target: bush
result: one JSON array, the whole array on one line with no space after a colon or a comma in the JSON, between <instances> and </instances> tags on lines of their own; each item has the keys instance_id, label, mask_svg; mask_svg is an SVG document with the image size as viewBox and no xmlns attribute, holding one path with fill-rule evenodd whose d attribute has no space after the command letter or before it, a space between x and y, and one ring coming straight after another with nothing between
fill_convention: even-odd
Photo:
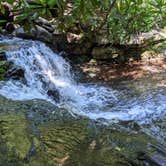
<instances>
[{"instance_id":1,"label":"bush","mask_svg":"<svg viewBox=\"0 0 166 166\"><path fill-rule=\"evenodd\" d=\"M7 0L6 2L13 4L13 11L17 12L17 16L15 22L21 24L25 26L33 26L36 19L40 16L47 18L49 20L55 19L59 30L62 32L72 32L80 34L81 32L85 36L92 37L95 35L106 34L111 43L124 43L130 40L131 34L138 34L141 32L146 32L152 29L157 28L163 28L166 24L166 0L102 0L27 0L23 0L16 3L15 0ZM1 13L3 13L2 1L0 0L1 4ZM2 22L6 20L1 20Z\"/></svg>"}]
</instances>

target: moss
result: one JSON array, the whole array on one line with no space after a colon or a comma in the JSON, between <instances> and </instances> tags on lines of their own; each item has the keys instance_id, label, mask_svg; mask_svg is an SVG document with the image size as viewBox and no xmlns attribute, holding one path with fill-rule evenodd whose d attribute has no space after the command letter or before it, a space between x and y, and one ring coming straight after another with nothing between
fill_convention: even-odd
<instances>
[{"instance_id":1,"label":"moss","mask_svg":"<svg viewBox=\"0 0 166 166\"><path fill-rule=\"evenodd\" d=\"M121 129L117 129L116 124L113 128L113 126L107 127L103 127L100 131L99 136L98 134L98 139L101 147L112 147L112 149L114 152L115 153L121 155L127 159L129 161L138 165L141 165L142 161L139 161L138 158L138 154L141 152L149 152L149 153L153 152L154 149L151 149L148 147L149 143L152 144L157 144L158 142L150 136L140 131L131 131L133 130L128 131L124 131Z\"/></svg>"},{"instance_id":2,"label":"moss","mask_svg":"<svg viewBox=\"0 0 166 166\"><path fill-rule=\"evenodd\" d=\"M5 79L4 76L6 72L6 70L4 68L0 67L0 81Z\"/></svg>"},{"instance_id":3,"label":"moss","mask_svg":"<svg viewBox=\"0 0 166 166\"><path fill-rule=\"evenodd\" d=\"M21 161L23 161L26 157L31 147L31 136L26 131L28 127L28 123L24 116L25 115L19 114L21 115L10 114L8 115L2 115L0 118L0 124L1 122L0 129L0 137L1 143L4 143L6 147L7 151L7 154L5 155L9 155L13 154ZM1 148L0 150L2 150Z\"/></svg>"},{"instance_id":4,"label":"moss","mask_svg":"<svg viewBox=\"0 0 166 166\"><path fill-rule=\"evenodd\" d=\"M61 163L63 160L68 159L69 155L76 149L77 149L80 144L86 140L88 136L89 130L85 124L86 124L86 121L84 121L85 123L84 125L82 122L76 121L67 121L63 122L57 121L59 122L44 124L39 127L40 135L40 141L41 141L43 145L43 149L42 154L46 154L43 156L47 156L47 164L50 165L56 165L57 163Z\"/></svg>"},{"instance_id":5,"label":"moss","mask_svg":"<svg viewBox=\"0 0 166 166\"><path fill-rule=\"evenodd\" d=\"M35 156L31 159L30 166L44 165L49 166L59 165L74 166L76 165L81 166L94 166L92 165L99 166L105 166L109 165L116 166L130 166L129 162L125 159L122 155L116 154L112 147L103 146L99 143L98 138L95 133L90 121L87 119L81 118L83 119L77 119L70 121L71 120L58 121L44 124L39 126L40 137L41 145L42 145Z\"/></svg>"}]
</instances>

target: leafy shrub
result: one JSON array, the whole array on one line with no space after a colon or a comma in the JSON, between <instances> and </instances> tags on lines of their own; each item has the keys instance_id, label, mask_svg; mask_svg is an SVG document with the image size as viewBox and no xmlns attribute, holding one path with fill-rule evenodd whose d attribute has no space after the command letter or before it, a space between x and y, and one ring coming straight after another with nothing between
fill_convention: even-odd
<instances>
[{"instance_id":1,"label":"leafy shrub","mask_svg":"<svg viewBox=\"0 0 166 166\"><path fill-rule=\"evenodd\" d=\"M166 24L166 0L102 0L30 0L21 0L17 2L14 0L7 0L6 2L13 4L13 10L19 13L16 18L15 22L23 25L33 26L36 19L40 16L44 17L50 20L54 18L59 30L63 32L73 32L78 34L82 33L86 36L91 37L95 35L103 34L103 33L107 34L108 39L113 43L124 43L130 39L131 34L137 34L141 32L146 32L152 29L157 28L163 28ZM3 13L3 8L1 4L1 8L0 12Z\"/></svg>"}]
</instances>

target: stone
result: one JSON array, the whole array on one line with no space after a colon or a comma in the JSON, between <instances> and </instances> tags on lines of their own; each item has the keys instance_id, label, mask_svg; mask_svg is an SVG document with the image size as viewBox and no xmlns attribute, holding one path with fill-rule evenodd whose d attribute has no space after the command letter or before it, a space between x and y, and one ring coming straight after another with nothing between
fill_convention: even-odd
<instances>
[{"instance_id":1,"label":"stone","mask_svg":"<svg viewBox=\"0 0 166 166\"><path fill-rule=\"evenodd\" d=\"M21 70L23 69L16 67L12 67L14 68L9 69L5 75L6 78L10 78L18 80L18 79L23 78L24 78L24 70Z\"/></svg>"},{"instance_id":2,"label":"stone","mask_svg":"<svg viewBox=\"0 0 166 166\"><path fill-rule=\"evenodd\" d=\"M0 52L0 61L6 61L7 59L5 52Z\"/></svg>"},{"instance_id":3,"label":"stone","mask_svg":"<svg viewBox=\"0 0 166 166\"><path fill-rule=\"evenodd\" d=\"M16 162L17 164L17 159L19 163L25 159L31 147L31 137L27 132L28 127L28 123L24 115L25 114L17 114L11 113L9 114L1 114L0 119L0 162L0 166L2 163L6 166L7 162L9 164L12 160ZM14 160L12 159L14 156ZM4 160L6 157L6 161ZM2 143L3 141L3 145Z\"/></svg>"},{"instance_id":4,"label":"stone","mask_svg":"<svg viewBox=\"0 0 166 166\"><path fill-rule=\"evenodd\" d=\"M54 101L59 102L60 100L60 95L58 90L54 89L55 90L49 90L47 91L47 95L53 99Z\"/></svg>"},{"instance_id":5,"label":"stone","mask_svg":"<svg viewBox=\"0 0 166 166\"><path fill-rule=\"evenodd\" d=\"M108 35L101 34L103 35L97 35L95 41L96 44L99 45L105 45L110 43L109 38L108 40Z\"/></svg>"},{"instance_id":6,"label":"stone","mask_svg":"<svg viewBox=\"0 0 166 166\"><path fill-rule=\"evenodd\" d=\"M37 39L42 41L51 43L53 39L53 35L48 31L44 28L40 26L37 25L36 28L36 36L37 34L36 39Z\"/></svg>"},{"instance_id":7,"label":"stone","mask_svg":"<svg viewBox=\"0 0 166 166\"><path fill-rule=\"evenodd\" d=\"M49 21L41 17L39 17L35 22L40 26L44 28L51 33L55 32L54 31L54 28Z\"/></svg>"},{"instance_id":8,"label":"stone","mask_svg":"<svg viewBox=\"0 0 166 166\"><path fill-rule=\"evenodd\" d=\"M155 139L142 132L133 132L129 130L126 131L123 124L114 124L104 125L91 120L85 117L79 117L81 116L74 117L69 114L69 110L64 110L55 106L52 103L41 100L19 101L13 101L0 96L0 153L0 165L7 166L13 165L22 166L22 165L29 166L54 166L59 165L74 166L72 165L87 166L129 166L133 165L142 166L147 162L148 165L152 165L150 160L146 161L147 157L142 157L137 160L137 152L144 150L149 154L153 153L155 149L151 149L146 145L149 143L155 145L156 143ZM162 164L165 160L158 151L157 155L151 155L156 164Z\"/></svg>"},{"instance_id":9,"label":"stone","mask_svg":"<svg viewBox=\"0 0 166 166\"><path fill-rule=\"evenodd\" d=\"M112 47L106 47L100 46L102 47L94 47L92 51L92 55L94 59L100 60L104 60L111 59L120 55L120 50L117 49Z\"/></svg>"},{"instance_id":10,"label":"stone","mask_svg":"<svg viewBox=\"0 0 166 166\"><path fill-rule=\"evenodd\" d=\"M40 26L36 25L36 27L34 28L32 28L28 31L24 30L23 28L19 28L15 30L13 34L18 37L24 38L27 39L35 39L40 40L44 42L48 42L51 43L53 39L53 35L47 30L44 28Z\"/></svg>"},{"instance_id":11,"label":"stone","mask_svg":"<svg viewBox=\"0 0 166 166\"><path fill-rule=\"evenodd\" d=\"M29 32L25 31L21 26L21 28L17 28L13 33L14 36L27 39L28 38L35 38L36 37L36 33L33 31L32 30Z\"/></svg>"},{"instance_id":12,"label":"stone","mask_svg":"<svg viewBox=\"0 0 166 166\"><path fill-rule=\"evenodd\" d=\"M149 163L153 165L153 164L159 166L166 166L166 157L161 155L162 154L154 153L152 154L145 154L145 158Z\"/></svg>"},{"instance_id":13,"label":"stone","mask_svg":"<svg viewBox=\"0 0 166 166\"><path fill-rule=\"evenodd\" d=\"M15 27L13 23L8 23L7 22L6 27L7 32L12 33L15 29Z\"/></svg>"}]
</instances>

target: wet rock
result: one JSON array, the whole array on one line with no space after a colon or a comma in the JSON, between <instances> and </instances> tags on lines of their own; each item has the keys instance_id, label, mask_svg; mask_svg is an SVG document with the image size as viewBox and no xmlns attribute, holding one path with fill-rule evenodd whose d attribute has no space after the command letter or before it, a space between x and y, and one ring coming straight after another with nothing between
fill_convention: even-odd
<instances>
[{"instance_id":1,"label":"wet rock","mask_svg":"<svg viewBox=\"0 0 166 166\"><path fill-rule=\"evenodd\" d=\"M137 158L139 150L145 150L148 155L150 154L153 159L158 162L161 161L166 161L162 158L160 158L161 154L159 152L154 156L154 150L149 148L147 145L149 142L155 145L156 141L145 133L139 132L139 128L133 131L128 129L127 130L126 132L124 124L120 124L106 125L98 124L87 118L78 116L76 117L71 116L70 110L61 109L50 103L42 100L20 101L13 101L0 96L0 153L0 164L8 166L11 161L17 166L27 165L34 166L54 166L58 165L74 166L72 165L87 166L91 165L100 166L129 166L133 165L142 166L146 162L152 165L149 159L145 158ZM131 126L132 125L127 125L127 129Z\"/></svg>"},{"instance_id":2,"label":"wet rock","mask_svg":"<svg viewBox=\"0 0 166 166\"><path fill-rule=\"evenodd\" d=\"M113 152L111 147L107 147L104 145L99 144L99 140L94 137L92 133L94 133L94 131L93 126L91 129L90 122L88 119L81 118L79 119L67 120L61 121L57 121L39 126L40 135L40 139L43 145L44 145L45 151L38 153L42 156L47 156L47 160L49 164L53 166L60 165L68 166L77 165L83 166L87 165L104 166L110 165L125 166L130 166L129 162L123 157L120 155Z\"/></svg>"},{"instance_id":3,"label":"wet rock","mask_svg":"<svg viewBox=\"0 0 166 166\"><path fill-rule=\"evenodd\" d=\"M4 75L6 71L4 70L5 69L0 67L0 81L5 80L5 79Z\"/></svg>"},{"instance_id":4,"label":"wet rock","mask_svg":"<svg viewBox=\"0 0 166 166\"><path fill-rule=\"evenodd\" d=\"M8 68L7 68L6 64L6 60L7 58L5 52L0 52L0 80L5 80L5 75Z\"/></svg>"},{"instance_id":5,"label":"wet rock","mask_svg":"<svg viewBox=\"0 0 166 166\"><path fill-rule=\"evenodd\" d=\"M7 22L6 27L7 32L12 33L15 29L15 27L13 23L8 23Z\"/></svg>"},{"instance_id":6,"label":"wet rock","mask_svg":"<svg viewBox=\"0 0 166 166\"><path fill-rule=\"evenodd\" d=\"M5 77L9 79L10 78L18 80L19 79L24 78L24 70L18 67L14 67L10 69L9 69L5 75Z\"/></svg>"},{"instance_id":7,"label":"wet rock","mask_svg":"<svg viewBox=\"0 0 166 166\"><path fill-rule=\"evenodd\" d=\"M6 61L7 59L5 52L0 52L0 61Z\"/></svg>"},{"instance_id":8,"label":"wet rock","mask_svg":"<svg viewBox=\"0 0 166 166\"><path fill-rule=\"evenodd\" d=\"M49 90L47 91L47 95L51 97L54 101L59 102L60 100L60 95L58 90L54 89L55 90Z\"/></svg>"},{"instance_id":9,"label":"wet rock","mask_svg":"<svg viewBox=\"0 0 166 166\"><path fill-rule=\"evenodd\" d=\"M31 147L31 139L30 132L28 135L27 131L28 127L28 123L23 114L16 114L10 113L12 114L5 114L0 116L0 153L0 164L8 165L9 164L13 161L17 166L17 163L21 163L23 162ZM6 157L6 161L4 160ZM15 157L14 160L13 157ZM3 146L2 144L3 142Z\"/></svg>"},{"instance_id":10,"label":"wet rock","mask_svg":"<svg viewBox=\"0 0 166 166\"><path fill-rule=\"evenodd\" d=\"M153 154L145 154L144 156L146 161L150 162L148 163L150 164L158 166L165 166L166 164L166 157L162 156L161 154L155 153Z\"/></svg>"},{"instance_id":11,"label":"wet rock","mask_svg":"<svg viewBox=\"0 0 166 166\"><path fill-rule=\"evenodd\" d=\"M21 28L17 28L13 33L14 36L25 39L30 39L30 38L34 39L36 37L36 33L32 30L30 31L29 32L24 30L24 28L20 27Z\"/></svg>"}]
</instances>

